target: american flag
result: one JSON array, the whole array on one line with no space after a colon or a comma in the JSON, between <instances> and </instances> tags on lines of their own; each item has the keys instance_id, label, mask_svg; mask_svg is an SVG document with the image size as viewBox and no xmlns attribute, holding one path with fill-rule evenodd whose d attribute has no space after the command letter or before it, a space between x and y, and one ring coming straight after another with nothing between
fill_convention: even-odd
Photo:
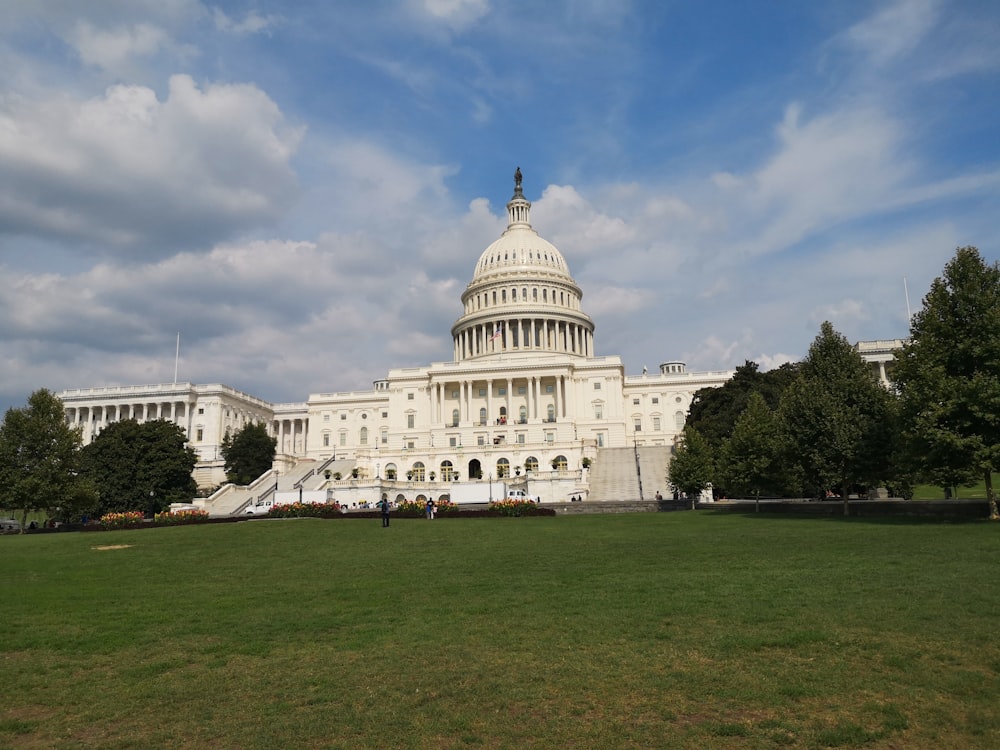
<instances>
[{"instance_id":1,"label":"american flag","mask_svg":"<svg viewBox=\"0 0 1000 750\"><path fill-rule=\"evenodd\" d=\"M496 328L494 333L489 340L492 341L501 336L502 332L502 328L500 324L497 324Z\"/></svg>"}]
</instances>

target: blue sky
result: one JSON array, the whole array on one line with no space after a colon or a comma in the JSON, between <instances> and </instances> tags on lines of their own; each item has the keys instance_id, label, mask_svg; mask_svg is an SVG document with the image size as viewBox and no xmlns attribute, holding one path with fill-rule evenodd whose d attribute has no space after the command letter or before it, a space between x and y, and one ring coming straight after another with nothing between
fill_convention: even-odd
<instances>
[{"instance_id":1,"label":"blue sky","mask_svg":"<svg viewBox=\"0 0 1000 750\"><path fill-rule=\"evenodd\" d=\"M200 2L196 0L8 0L0 4L0 360L0 408L23 404L31 390L172 381L176 333L181 332L180 380L225 383L272 401L301 401L313 392L366 389L389 368L450 359L450 327L461 313L460 296L483 249L503 231L514 168L520 165L535 228L563 251L594 323L597 354L621 354L630 375L678 358L694 370L729 369L750 358L768 367L801 358L825 319L853 341L906 335L905 276L913 311L957 246L975 244L990 261L997 259L1000 170L1000 7L994 2L693 2L430 0L355 2Z\"/></svg>"}]
</instances>

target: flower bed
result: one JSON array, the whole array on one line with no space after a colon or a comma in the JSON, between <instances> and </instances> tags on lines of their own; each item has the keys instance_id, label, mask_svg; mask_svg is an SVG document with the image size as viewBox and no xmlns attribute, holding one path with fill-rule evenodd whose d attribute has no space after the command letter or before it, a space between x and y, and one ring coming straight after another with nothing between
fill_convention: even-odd
<instances>
[{"instance_id":1,"label":"flower bed","mask_svg":"<svg viewBox=\"0 0 1000 750\"><path fill-rule=\"evenodd\" d=\"M182 525L207 522L209 519L209 514L206 510L200 509L191 509L171 512L166 512L155 514L153 519L154 525L161 526L167 526Z\"/></svg>"},{"instance_id":2,"label":"flower bed","mask_svg":"<svg viewBox=\"0 0 1000 750\"><path fill-rule=\"evenodd\" d=\"M505 499L492 502L489 506L489 510L504 516L548 515L550 513L544 513L538 505L528 500L524 500L505 498Z\"/></svg>"},{"instance_id":3,"label":"flower bed","mask_svg":"<svg viewBox=\"0 0 1000 750\"><path fill-rule=\"evenodd\" d=\"M302 517L329 518L340 517L342 513L341 506L337 503L313 504L295 502L295 503L273 506L267 514L267 518L293 518Z\"/></svg>"},{"instance_id":4,"label":"flower bed","mask_svg":"<svg viewBox=\"0 0 1000 750\"><path fill-rule=\"evenodd\" d=\"M119 529L136 528L144 525L144 515L139 511L121 512L109 513L102 516L100 520L100 527L107 529Z\"/></svg>"}]
</instances>

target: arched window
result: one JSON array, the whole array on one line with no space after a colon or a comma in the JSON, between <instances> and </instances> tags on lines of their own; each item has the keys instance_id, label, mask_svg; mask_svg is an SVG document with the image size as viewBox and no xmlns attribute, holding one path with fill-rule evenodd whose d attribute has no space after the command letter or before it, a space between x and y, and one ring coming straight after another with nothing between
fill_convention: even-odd
<instances>
[{"instance_id":1,"label":"arched window","mask_svg":"<svg viewBox=\"0 0 1000 750\"><path fill-rule=\"evenodd\" d=\"M389 480L393 480L397 479L397 466L393 463L388 463L385 468L385 478Z\"/></svg>"},{"instance_id":2,"label":"arched window","mask_svg":"<svg viewBox=\"0 0 1000 750\"><path fill-rule=\"evenodd\" d=\"M547 302L548 300L548 295L547 293L548 291L546 287L544 290L543 288L543 302Z\"/></svg>"},{"instance_id":3,"label":"arched window","mask_svg":"<svg viewBox=\"0 0 1000 750\"><path fill-rule=\"evenodd\" d=\"M519 424L527 424L527 407L523 405L519 407Z\"/></svg>"},{"instance_id":4,"label":"arched window","mask_svg":"<svg viewBox=\"0 0 1000 750\"><path fill-rule=\"evenodd\" d=\"M501 291L501 301L505 303L507 300L507 294L506 289L505 289Z\"/></svg>"},{"instance_id":5,"label":"arched window","mask_svg":"<svg viewBox=\"0 0 1000 750\"><path fill-rule=\"evenodd\" d=\"M685 413L681 411L677 411L675 414L675 424L677 431L683 430L685 422Z\"/></svg>"},{"instance_id":6,"label":"arched window","mask_svg":"<svg viewBox=\"0 0 1000 750\"><path fill-rule=\"evenodd\" d=\"M441 462L440 467L440 472L442 481L452 481L454 469L451 461L446 460Z\"/></svg>"},{"instance_id":7,"label":"arched window","mask_svg":"<svg viewBox=\"0 0 1000 750\"><path fill-rule=\"evenodd\" d=\"M510 464L508 458L499 458L496 467L497 477L500 478L510 477Z\"/></svg>"},{"instance_id":8,"label":"arched window","mask_svg":"<svg viewBox=\"0 0 1000 750\"><path fill-rule=\"evenodd\" d=\"M559 471L566 471L568 464L566 457L562 455L559 455L554 458L552 462L553 468Z\"/></svg>"},{"instance_id":9,"label":"arched window","mask_svg":"<svg viewBox=\"0 0 1000 750\"><path fill-rule=\"evenodd\" d=\"M368 428L363 426L360 430L360 436L359 441L361 445L367 445L368 437Z\"/></svg>"},{"instance_id":10,"label":"arched window","mask_svg":"<svg viewBox=\"0 0 1000 750\"><path fill-rule=\"evenodd\" d=\"M517 289L512 287L511 292L511 300L516 302L517 300Z\"/></svg>"},{"instance_id":11,"label":"arched window","mask_svg":"<svg viewBox=\"0 0 1000 750\"><path fill-rule=\"evenodd\" d=\"M525 470L528 472L537 472L539 465L538 460L535 456L530 456L525 459Z\"/></svg>"},{"instance_id":12,"label":"arched window","mask_svg":"<svg viewBox=\"0 0 1000 750\"><path fill-rule=\"evenodd\" d=\"M479 411L479 421L480 425L485 425L487 421L487 411L485 407L481 407Z\"/></svg>"},{"instance_id":13,"label":"arched window","mask_svg":"<svg viewBox=\"0 0 1000 750\"><path fill-rule=\"evenodd\" d=\"M459 424L459 413L460 415L459 409L454 409L452 412L452 425L450 426L457 427Z\"/></svg>"},{"instance_id":14,"label":"arched window","mask_svg":"<svg viewBox=\"0 0 1000 750\"><path fill-rule=\"evenodd\" d=\"M423 463L418 461L414 463L411 469L413 473L412 480L415 481L425 481L425 467Z\"/></svg>"}]
</instances>

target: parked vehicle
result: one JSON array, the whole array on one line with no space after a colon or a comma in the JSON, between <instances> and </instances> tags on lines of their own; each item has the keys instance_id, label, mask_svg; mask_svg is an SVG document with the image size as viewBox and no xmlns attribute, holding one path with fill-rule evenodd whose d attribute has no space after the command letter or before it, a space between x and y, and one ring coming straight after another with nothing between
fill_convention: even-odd
<instances>
[{"instance_id":1,"label":"parked vehicle","mask_svg":"<svg viewBox=\"0 0 1000 750\"><path fill-rule=\"evenodd\" d=\"M484 504L501 499L507 495L507 485L501 481L477 481L475 482L454 482L449 485L449 495L451 503L462 504L479 503Z\"/></svg>"},{"instance_id":2,"label":"parked vehicle","mask_svg":"<svg viewBox=\"0 0 1000 750\"><path fill-rule=\"evenodd\" d=\"M19 521L13 518L8 518L4 519L0 519L0 533L13 533L21 531L21 525Z\"/></svg>"},{"instance_id":3,"label":"parked vehicle","mask_svg":"<svg viewBox=\"0 0 1000 750\"><path fill-rule=\"evenodd\" d=\"M540 503L541 501L539 496L531 495L524 490L518 490L510 489L506 495L506 499L516 501L525 501L535 503Z\"/></svg>"}]
</instances>

